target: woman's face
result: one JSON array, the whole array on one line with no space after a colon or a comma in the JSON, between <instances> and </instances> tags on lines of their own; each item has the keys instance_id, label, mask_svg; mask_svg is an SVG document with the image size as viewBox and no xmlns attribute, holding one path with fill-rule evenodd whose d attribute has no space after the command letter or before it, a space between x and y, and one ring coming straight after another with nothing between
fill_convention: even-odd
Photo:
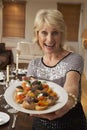
<instances>
[{"instance_id":1,"label":"woman's face","mask_svg":"<svg viewBox=\"0 0 87 130\"><path fill-rule=\"evenodd\" d=\"M44 26L39 30L38 34L38 38L39 44L44 52L45 53L54 53L58 52L58 51L60 48L61 37L61 33L60 32L59 33L57 29L51 26L47 26L45 23Z\"/></svg>"}]
</instances>

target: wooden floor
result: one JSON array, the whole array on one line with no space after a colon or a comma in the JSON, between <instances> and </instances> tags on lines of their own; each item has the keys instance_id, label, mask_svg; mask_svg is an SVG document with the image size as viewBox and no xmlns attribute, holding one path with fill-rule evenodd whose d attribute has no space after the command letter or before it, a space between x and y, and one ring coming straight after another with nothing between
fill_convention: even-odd
<instances>
[{"instance_id":1,"label":"wooden floor","mask_svg":"<svg viewBox=\"0 0 87 130\"><path fill-rule=\"evenodd\" d=\"M82 78L82 99L81 100L83 107L86 117L87 117L87 81L85 77L85 75L83 75Z\"/></svg>"}]
</instances>

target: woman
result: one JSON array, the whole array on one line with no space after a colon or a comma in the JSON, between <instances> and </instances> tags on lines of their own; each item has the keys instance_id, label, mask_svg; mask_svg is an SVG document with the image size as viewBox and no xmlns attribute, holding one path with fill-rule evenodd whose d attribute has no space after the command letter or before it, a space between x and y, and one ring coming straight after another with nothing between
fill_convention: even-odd
<instances>
[{"instance_id":1,"label":"woman","mask_svg":"<svg viewBox=\"0 0 87 130\"><path fill-rule=\"evenodd\" d=\"M49 10L44 9L46 10L41 10L37 13L34 25L34 39L38 44L42 50L44 54L42 58L38 58L33 60L29 63L27 76L33 76L39 79L43 79L51 81L56 83L62 86L67 92L69 97L67 103L60 109L52 113L47 114L35 115L31 115L35 117L34 118L32 128L32 130L85 130L85 124L86 120L85 117L81 103L81 77L83 69L83 63L84 65L83 59L79 54L73 53L63 49L64 42L66 37L66 27L64 22L63 15L57 10L53 10L47 9Z\"/></svg>"}]
</instances>

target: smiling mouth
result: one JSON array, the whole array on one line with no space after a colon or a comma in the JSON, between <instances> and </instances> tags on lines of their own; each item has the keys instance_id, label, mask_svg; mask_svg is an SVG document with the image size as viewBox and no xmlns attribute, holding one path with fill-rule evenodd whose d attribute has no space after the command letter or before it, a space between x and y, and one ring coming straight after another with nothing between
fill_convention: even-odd
<instances>
[{"instance_id":1,"label":"smiling mouth","mask_svg":"<svg viewBox=\"0 0 87 130\"><path fill-rule=\"evenodd\" d=\"M45 46L51 48L55 46L55 44L51 45L46 45L48 44L44 43Z\"/></svg>"}]
</instances>

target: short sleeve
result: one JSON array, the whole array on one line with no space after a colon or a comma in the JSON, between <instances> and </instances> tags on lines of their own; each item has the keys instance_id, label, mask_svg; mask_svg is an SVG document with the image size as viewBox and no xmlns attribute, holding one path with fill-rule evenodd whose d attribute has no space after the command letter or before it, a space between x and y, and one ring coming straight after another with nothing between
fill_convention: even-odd
<instances>
[{"instance_id":1,"label":"short sleeve","mask_svg":"<svg viewBox=\"0 0 87 130\"><path fill-rule=\"evenodd\" d=\"M71 71L76 71L80 73L81 74L82 74L84 66L84 59L82 58L83 57L78 54L74 54L67 60L69 60L68 63L69 63L67 67L67 72L73 70Z\"/></svg>"}]
</instances>

